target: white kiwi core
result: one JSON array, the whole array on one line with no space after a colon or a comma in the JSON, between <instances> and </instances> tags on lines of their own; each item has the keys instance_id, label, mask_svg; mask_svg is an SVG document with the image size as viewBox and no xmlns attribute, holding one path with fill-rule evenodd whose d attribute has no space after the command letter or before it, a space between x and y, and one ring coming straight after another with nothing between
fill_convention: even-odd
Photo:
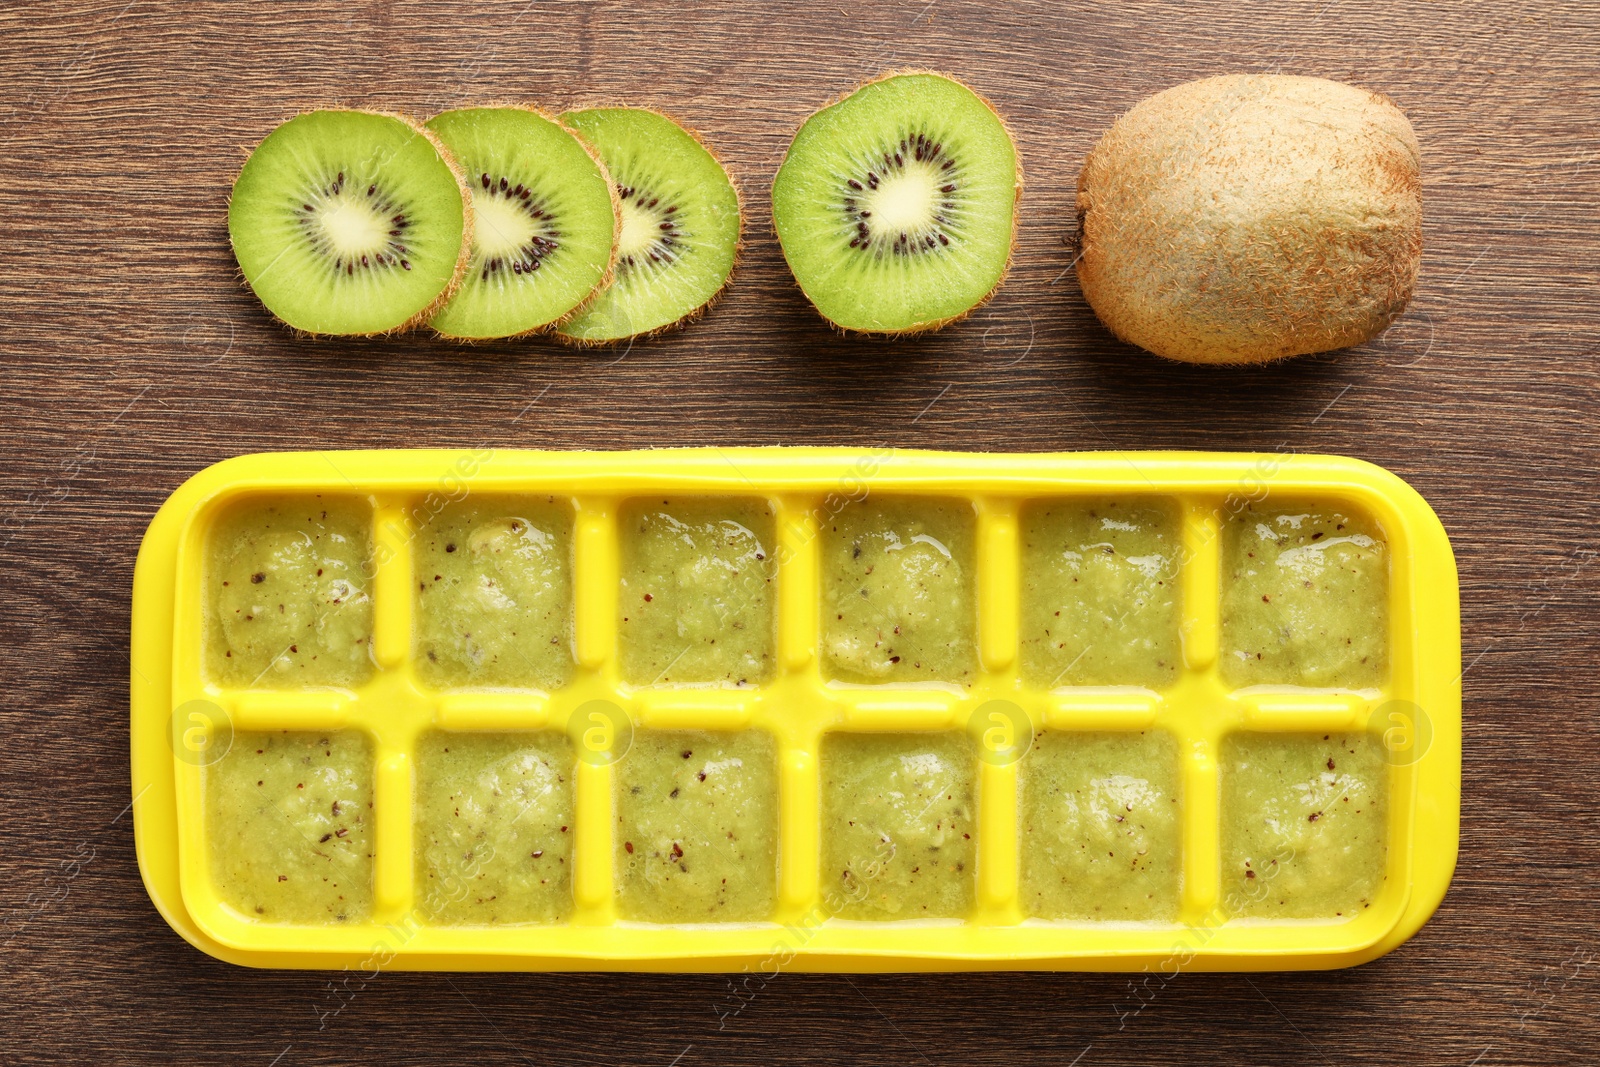
<instances>
[{"instance_id":1,"label":"white kiwi core","mask_svg":"<svg viewBox=\"0 0 1600 1067\"><path fill-rule=\"evenodd\" d=\"M474 194L474 223L473 238L475 249L486 259L510 257L530 243L534 237L543 235L543 229L519 202L494 195Z\"/></svg>"},{"instance_id":2,"label":"white kiwi core","mask_svg":"<svg viewBox=\"0 0 1600 1067\"><path fill-rule=\"evenodd\" d=\"M623 257L636 256L647 253L658 235L658 219L655 213L640 206L632 199L624 199L622 203L621 219L622 223L619 244L619 255Z\"/></svg>"},{"instance_id":3,"label":"white kiwi core","mask_svg":"<svg viewBox=\"0 0 1600 1067\"><path fill-rule=\"evenodd\" d=\"M317 213L317 219L328 248L338 257L348 258L374 254L385 249L389 241L390 220L376 211L369 199L342 194L324 202Z\"/></svg>"},{"instance_id":4,"label":"white kiwi core","mask_svg":"<svg viewBox=\"0 0 1600 1067\"><path fill-rule=\"evenodd\" d=\"M920 230L933 224L936 207L942 198L935 173L924 167L907 167L899 173L884 178L875 189L870 189L858 197L862 211L866 213L869 229L876 234L895 234Z\"/></svg>"}]
</instances>

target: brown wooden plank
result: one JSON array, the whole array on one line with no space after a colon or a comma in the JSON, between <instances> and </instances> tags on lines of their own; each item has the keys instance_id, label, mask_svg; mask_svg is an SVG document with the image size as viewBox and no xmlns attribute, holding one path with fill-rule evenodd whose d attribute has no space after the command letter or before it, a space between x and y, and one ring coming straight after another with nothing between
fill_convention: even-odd
<instances>
[{"instance_id":1,"label":"brown wooden plank","mask_svg":"<svg viewBox=\"0 0 1600 1067\"><path fill-rule=\"evenodd\" d=\"M1595 1058L1597 989L1594 793L1597 475L1600 11L1582 4L1173 3L635 4L302 3L290 6L106 2L9 4L0 13L0 421L4 596L0 601L0 1059L19 1062L814 1063L1579 1063ZM1354 454L1392 467L1428 495L1456 539L1464 593L1468 721L1462 861L1451 896L1416 940L1384 960L1348 973L1150 979L1091 975L779 976L736 1000L721 976L346 976L248 972L204 958L169 932L140 887L126 814L127 589L142 527L169 489L207 462L257 449L431 444L554 447L823 442L1002 449L1135 447L1290 448ZM492 99L652 103L695 125L739 173L748 207L747 247L734 289L702 323L623 353L580 353L540 340L465 349L420 337L361 343L299 341L274 326L237 281L224 227L224 198L244 149L294 110L332 102L415 112ZM1410 113L1425 150L1426 252L1420 292L1402 324L1362 349L1247 373L1171 366L1116 344L1096 325L1067 269L1072 190L1083 153L1113 116L1146 94L1206 73L1277 70L1333 76L1387 92ZM854 82L897 65L945 68L993 99L1019 136L1028 182L1016 267L995 301L957 328L899 345L834 337L791 285L771 233L766 187L798 120Z\"/></svg>"}]
</instances>

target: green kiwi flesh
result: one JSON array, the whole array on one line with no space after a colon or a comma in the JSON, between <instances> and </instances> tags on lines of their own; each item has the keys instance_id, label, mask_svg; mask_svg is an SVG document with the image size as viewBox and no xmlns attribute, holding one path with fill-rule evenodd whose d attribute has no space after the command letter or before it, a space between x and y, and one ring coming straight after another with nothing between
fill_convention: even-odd
<instances>
[{"instance_id":1,"label":"green kiwi flesh","mask_svg":"<svg viewBox=\"0 0 1600 1067\"><path fill-rule=\"evenodd\" d=\"M984 100L961 83L934 73L912 72L876 80L810 117L797 132L771 189L774 222L783 252L801 289L826 319L845 330L886 334L911 333L937 328L966 314L993 293L1008 270L1014 239L1021 170L1015 146L1002 120Z\"/></svg>"},{"instance_id":2,"label":"green kiwi flesh","mask_svg":"<svg viewBox=\"0 0 1600 1067\"><path fill-rule=\"evenodd\" d=\"M251 153L234 185L229 206L229 238L248 284L271 313L290 326L308 333L362 335L393 331L419 322L452 289L463 263L470 213L453 163L428 132L399 117L372 112L327 110L304 113L280 125Z\"/></svg>"},{"instance_id":3,"label":"green kiwi flesh","mask_svg":"<svg viewBox=\"0 0 1600 1067\"><path fill-rule=\"evenodd\" d=\"M426 124L461 164L473 202L471 257L462 285L429 322L440 335L464 339L483 339L512 336L537 330L569 314L608 281L611 274L620 223L607 173L582 142L560 124L529 108L498 107L455 110L438 115Z\"/></svg>"},{"instance_id":4,"label":"green kiwi flesh","mask_svg":"<svg viewBox=\"0 0 1600 1067\"><path fill-rule=\"evenodd\" d=\"M692 134L664 115L643 108L601 108L569 112L560 117L595 149L610 174L620 201L621 225L615 279L574 316L557 326L558 335L581 344L602 344L663 330L704 308L729 280L737 254L741 227L739 198L723 166Z\"/></svg>"}]
</instances>

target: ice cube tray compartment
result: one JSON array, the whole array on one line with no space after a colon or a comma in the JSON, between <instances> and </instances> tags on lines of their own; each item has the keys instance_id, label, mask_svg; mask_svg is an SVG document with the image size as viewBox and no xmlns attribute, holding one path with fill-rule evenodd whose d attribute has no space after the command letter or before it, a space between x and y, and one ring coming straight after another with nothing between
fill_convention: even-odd
<instances>
[{"instance_id":1,"label":"ice cube tray compartment","mask_svg":"<svg viewBox=\"0 0 1600 1067\"><path fill-rule=\"evenodd\" d=\"M714 449L623 453L393 451L247 456L208 468L175 493L150 527L136 576L133 717L136 826L141 866L156 903L181 934L220 958L271 966L336 966L381 954L385 965L430 968L738 969L780 957L788 967L841 970L1025 967L1133 968L1173 961L1200 968L1327 967L1362 961L1403 942L1437 906L1453 867L1459 804L1459 622L1453 559L1439 521L1408 486L1374 466L1334 457L1175 453L1000 455L819 449ZM777 899L769 922L676 926L623 921L617 911L612 764L599 755L574 763L573 909L565 923L482 928L428 924L417 913L413 796L418 738L432 730L486 732L566 730L583 757L585 710L622 707L633 730L767 730L776 741L779 800ZM1171 737L1178 757L1181 888L1176 922L1052 922L1029 918L1019 892L1019 761L976 758L975 905L960 919L911 923L840 921L823 906L821 745L829 732L960 731L992 700L1020 708L1033 732L1159 731ZM364 731L373 750L373 911L366 921L311 927L254 922L223 904L210 871L203 766L173 749L171 715L194 700L223 707L234 730ZM1424 709L1429 746L1389 761L1386 880L1370 909L1339 923L1245 919L1230 912L1223 890L1219 763L1225 738L1236 733L1385 733L1385 708ZM211 532L240 502L310 495L371 502L372 677L352 688L244 688L219 685L205 667L204 566ZM1223 533L1228 518L1260 498L1333 503L1371 518L1388 542L1388 675L1380 687L1356 690L1225 684L1220 670ZM571 501L572 666L566 684L550 690L447 690L424 683L416 669L417 540L451 500L520 496ZM1032 506L1107 499L1170 502L1178 517L1180 667L1167 686L1028 686L1021 675L1022 534ZM622 515L632 502L658 495L668 499L736 498L770 505L776 544L774 663L767 681L735 688L633 686L624 682L619 655ZM962 502L972 507L977 666L969 684L830 684L820 647L826 528L840 509L859 498Z\"/></svg>"}]
</instances>

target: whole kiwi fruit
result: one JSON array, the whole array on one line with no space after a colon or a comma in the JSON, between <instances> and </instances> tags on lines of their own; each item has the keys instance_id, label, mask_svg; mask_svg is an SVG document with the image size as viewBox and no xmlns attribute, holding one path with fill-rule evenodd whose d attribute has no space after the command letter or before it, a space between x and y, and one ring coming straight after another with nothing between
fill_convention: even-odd
<instances>
[{"instance_id":1,"label":"whole kiwi fruit","mask_svg":"<svg viewBox=\"0 0 1600 1067\"><path fill-rule=\"evenodd\" d=\"M1147 98L1118 119L1087 157L1078 182L1079 284L1098 317L1117 337L1169 359L1198 363L1250 364L1342 348L1371 339L1400 315L1413 294L1421 252L1421 204L1418 142L1405 115L1384 95L1321 78L1283 75L1228 75L1186 83Z\"/></svg>"}]
</instances>

